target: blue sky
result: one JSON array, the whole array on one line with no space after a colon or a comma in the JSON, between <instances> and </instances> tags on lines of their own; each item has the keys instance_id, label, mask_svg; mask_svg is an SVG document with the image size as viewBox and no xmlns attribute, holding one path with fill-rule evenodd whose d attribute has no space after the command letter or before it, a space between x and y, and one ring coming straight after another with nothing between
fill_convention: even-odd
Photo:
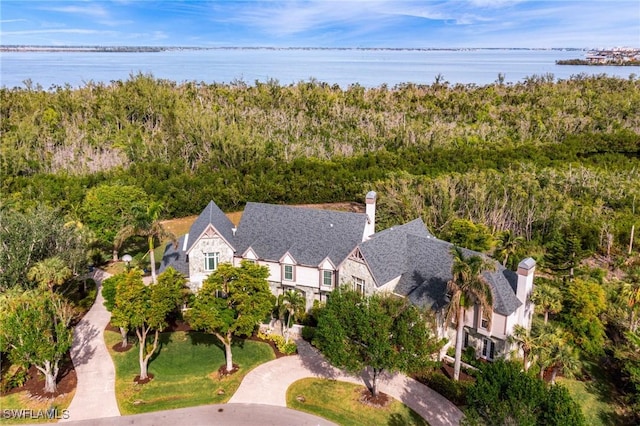
<instances>
[{"instance_id":1,"label":"blue sky","mask_svg":"<svg viewBox=\"0 0 640 426\"><path fill-rule=\"evenodd\" d=\"M502 0L418 1L405 0L349 1L309 0L305 1L167 1L131 0L92 1L0 0L0 44L72 45L199 46L346 47L387 47L410 48L433 47L600 47L623 46L640 47L640 1L534 1Z\"/></svg>"}]
</instances>

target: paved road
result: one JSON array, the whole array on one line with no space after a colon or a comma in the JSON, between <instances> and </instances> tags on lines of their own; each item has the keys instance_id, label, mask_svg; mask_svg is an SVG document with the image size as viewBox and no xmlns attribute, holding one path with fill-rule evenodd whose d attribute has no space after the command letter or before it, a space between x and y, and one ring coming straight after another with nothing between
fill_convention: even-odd
<instances>
[{"instance_id":1,"label":"paved road","mask_svg":"<svg viewBox=\"0 0 640 426\"><path fill-rule=\"evenodd\" d=\"M317 377L350 382L362 385L369 382L370 376L366 371L359 377L348 375L330 365L315 348L311 347L307 342L300 340L298 344L299 356L285 357L260 365L246 375L239 388L231 398L229 403L256 403L286 407L286 391L293 382L308 377ZM463 416L462 412L450 401L428 387L402 374L386 375L379 379L379 390L404 403L426 419L431 426L450 426L459 424Z\"/></svg>"},{"instance_id":2,"label":"paved road","mask_svg":"<svg viewBox=\"0 0 640 426\"><path fill-rule=\"evenodd\" d=\"M207 426L211 425L248 426L271 426L308 426L327 426L335 424L321 418L305 413L278 406L250 404L230 404L210 405L126 416L79 421L70 421L67 425L90 426L123 426L128 425L145 426L172 425Z\"/></svg>"},{"instance_id":3,"label":"paved road","mask_svg":"<svg viewBox=\"0 0 640 426\"><path fill-rule=\"evenodd\" d=\"M73 344L71 350L71 355L77 375L77 387L75 395L68 409L72 420L107 418L120 415L115 395L115 368L104 341L104 330L110 319L110 313L105 309L101 292L101 281L111 276L103 270L96 269L93 277L98 285L96 302L75 328Z\"/></svg>"}]
</instances>

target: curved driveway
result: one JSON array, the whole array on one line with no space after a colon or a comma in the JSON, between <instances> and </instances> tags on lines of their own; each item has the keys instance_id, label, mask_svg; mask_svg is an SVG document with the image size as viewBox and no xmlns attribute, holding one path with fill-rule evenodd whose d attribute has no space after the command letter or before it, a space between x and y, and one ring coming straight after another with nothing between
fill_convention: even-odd
<instances>
[{"instance_id":1,"label":"curved driveway","mask_svg":"<svg viewBox=\"0 0 640 426\"><path fill-rule=\"evenodd\" d=\"M286 392L290 385L298 380L309 377L315 377L345 381L362 385L369 382L369 376L365 371L361 377L347 375L342 371L333 367L312 347L306 342L301 340L297 342L299 355L280 358L257 367L247 374L229 402L234 403L255 403L286 407ZM402 374L382 375L379 381L379 390L395 398L411 408L424 418L432 426L445 426L458 425L463 417L462 412L450 401L428 387Z\"/></svg>"},{"instance_id":2,"label":"curved driveway","mask_svg":"<svg viewBox=\"0 0 640 426\"><path fill-rule=\"evenodd\" d=\"M70 417L67 421L74 420L93 419L120 416L115 394L115 368L105 343L103 333L110 319L110 314L103 305L104 300L101 293L102 281L111 275L101 269L96 269L93 276L97 285L97 297L92 307L75 328L71 352L71 356L77 376L77 386L75 395L68 409Z\"/></svg>"},{"instance_id":3,"label":"curved driveway","mask_svg":"<svg viewBox=\"0 0 640 426\"><path fill-rule=\"evenodd\" d=\"M115 397L115 368L104 341L103 333L111 314L104 308L101 292L101 281L110 275L102 270L96 270L94 277L98 286L98 293L94 305L76 327L71 354L78 380L75 396L68 409L70 416L66 421L76 424L89 425L148 425L189 423L195 425L205 424L246 425L287 424L304 425L308 424L327 425L332 423L318 417L286 408L286 391L292 383L303 378L314 377L338 380L361 384L368 384L369 376L366 371L359 377L348 375L326 362L316 349L303 340L298 341L298 355L280 358L258 366L247 374L228 404L203 406L121 417ZM379 382L379 389L410 407L425 419L432 426L445 426L458 425L463 417L462 413L455 405L428 387L402 374L382 375Z\"/></svg>"}]
</instances>

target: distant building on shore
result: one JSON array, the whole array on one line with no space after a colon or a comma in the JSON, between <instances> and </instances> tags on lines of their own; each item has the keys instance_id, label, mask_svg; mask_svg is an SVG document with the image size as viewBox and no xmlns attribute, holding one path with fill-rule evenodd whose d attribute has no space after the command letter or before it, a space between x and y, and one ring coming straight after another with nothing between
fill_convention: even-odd
<instances>
[{"instance_id":1,"label":"distant building on shore","mask_svg":"<svg viewBox=\"0 0 640 426\"><path fill-rule=\"evenodd\" d=\"M589 51L586 56L586 61L592 64L626 63L627 62L636 62L640 61L640 49L636 48L611 48L613 49L595 50Z\"/></svg>"}]
</instances>

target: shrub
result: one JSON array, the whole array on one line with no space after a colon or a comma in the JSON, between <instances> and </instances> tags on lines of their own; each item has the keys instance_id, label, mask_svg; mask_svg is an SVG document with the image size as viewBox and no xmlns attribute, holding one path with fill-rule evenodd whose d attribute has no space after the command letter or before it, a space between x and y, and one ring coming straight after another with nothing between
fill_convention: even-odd
<instances>
[{"instance_id":1,"label":"shrub","mask_svg":"<svg viewBox=\"0 0 640 426\"><path fill-rule=\"evenodd\" d=\"M2 378L0 385L0 393L5 393L15 388L23 386L26 382L28 378L28 373L26 369L19 367L13 366L9 368Z\"/></svg>"},{"instance_id":2,"label":"shrub","mask_svg":"<svg viewBox=\"0 0 640 426\"><path fill-rule=\"evenodd\" d=\"M468 382L457 382L448 378L444 374L439 371L436 371L417 377L417 380L431 388L455 404L459 406L465 405L467 400L467 392L472 383Z\"/></svg>"},{"instance_id":3,"label":"shrub","mask_svg":"<svg viewBox=\"0 0 640 426\"><path fill-rule=\"evenodd\" d=\"M311 342L315 336L316 328L311 326L303 326L301 334L303 339L309 342Z\"/></svg>"},{"instance_id":4,"label":"shrub","mask_svg":"<svg viewBox=\"0 0 640 426\"><path fill-rule=\"evenodd\" d=\"M259 332L257 335L257 337L264 340L268 340L274 342L279 352L286 355L290 355L295 354L297 350L297 346L294 341L290 341L287 343L284 337L279 335L273 334L266 334Z\"/></svg>"}]
</instances>

